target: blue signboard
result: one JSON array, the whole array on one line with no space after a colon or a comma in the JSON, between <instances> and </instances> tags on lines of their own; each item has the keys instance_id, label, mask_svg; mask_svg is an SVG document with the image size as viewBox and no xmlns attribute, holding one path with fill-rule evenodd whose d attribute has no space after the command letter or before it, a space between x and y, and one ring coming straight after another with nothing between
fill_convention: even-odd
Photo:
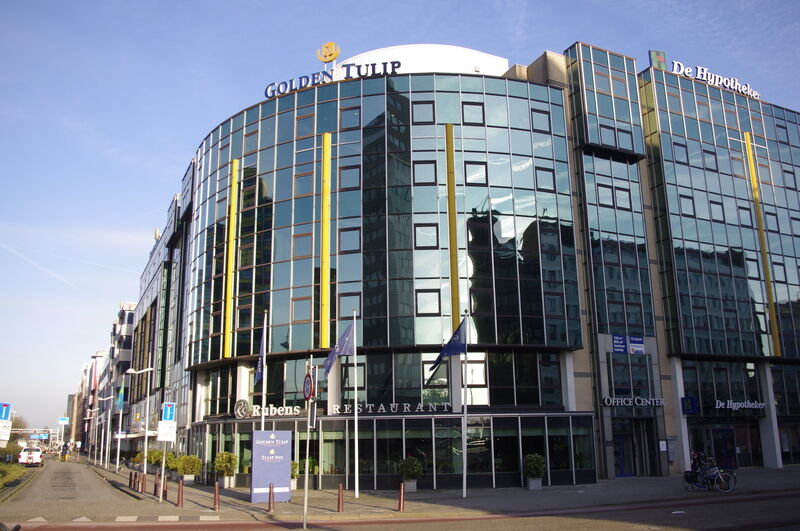
<instances>
[{"instance_id":1,"label":"blue signboard","mask_svg":"<svg viewBox=\"0 0 800 531\"><path fill-rule=\"evenodd\" d=\"M0 403L0 421L6 420L4 421L10 420L11 404L12 403Z\"/></svg>"},{"instance_id":2,"label":"blue signboard","mask_svg":"<svg viewBox=\"0 0 800 531\"><path fill-rule=\"evenodd\" d=\"M175 402L164 402L162 405L162 416L161 421L175 421Z\"/></svg>"},{"instance_id":3,"label":"blue signboard","mask_svg":"<svg viewBox=\"0 0 800 531\"><path fill-rule=\"evenodd\" d=\"M627 353L627 343L625 335L612 335L612 351L615 353Z\"/></svg>"},{"instance_id":4,"label":"blue signboard","mask_svg":"<svg viewBox=\"0 0 800 531\"><path fill-rule=\"evenodd\" d=\"M644 347L643 336L629 336L630 354L644 354L645 352Z\"/></svg>"},{"instance_id":5,"label":"blue signboard","mask_svg":"<svg viewBox=\"0 0 800 531\"><path fill-rule=\"evenodd\" d=\"M273 483L274 493L274 501L279 502L291 502L291 496L290 480L291 476L291 465L292 431L253 431L253 438L251 481L251 503L268 503L269 491L269 485Z\"/></svg>"}]
</instances>

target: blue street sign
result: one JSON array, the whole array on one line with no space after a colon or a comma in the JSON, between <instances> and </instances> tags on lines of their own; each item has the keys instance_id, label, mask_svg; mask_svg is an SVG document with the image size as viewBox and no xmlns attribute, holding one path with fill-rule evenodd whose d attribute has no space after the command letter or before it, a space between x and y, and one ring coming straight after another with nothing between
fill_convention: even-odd
<instances>
[{"instance_id":1,"label":"blue street sign","mask_svg":"<svg viewBox=\"0 0 800 531\"><path fill-rule=\"evenodd\" d=\"M0 403L0 421L5 420L5 421L10 420L11 404L12 403Z\"/></svg>"},{"instance_id":2,"label":"blue street sign","mask_svg":"<svg viewBox=\"0 0 800 531\"><path fill-rule=\"evenodd\" d=\"M615 353L627 353L627 343L626 336L622 335L612 335L612 351Z\"/></svg>"},{"instance_id":3,"label":"blue street sign","mask_svg":"<svg viewBox=\"0 0 800 531\"><path fill-rule=\"evenodd\" d=\"M176 404L173 402L165 402L162 406L162 416L161 421L175 421L175 408Z\"/></svg>"}]
</instances>

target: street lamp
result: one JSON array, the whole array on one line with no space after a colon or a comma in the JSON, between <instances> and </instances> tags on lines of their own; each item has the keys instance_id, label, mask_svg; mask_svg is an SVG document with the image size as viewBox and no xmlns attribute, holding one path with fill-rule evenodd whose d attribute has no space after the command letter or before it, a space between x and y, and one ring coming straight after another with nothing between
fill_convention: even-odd
<instances>
[{"instance_id":1,"label":"street lamp","mask_svg":"<svg viewBox=\"0 0 800 531\"><path fill-rule=\"evenodd\" d=\"M147 470L149 423L149 416L150 378L150 374L154 369L153 367L137 370L130 368L126 371L126 374L136 375L144 373L147 373L146 395L145 418L145 431L144 450L143 471L146 478Z\"/></svg>"},{"instance_id":2,"label":"street lamp","mask_svg":"<svg viewBox=\"0 0 800 531\"><path fill-rule=\"evenodd\" d=\"M106 469L108 468L105 464L108 458L108 450L109 434L108 430L111 423L107 420L104 421L106 427L105 431L103 435L104 442L101 442L101 462L103 462ZM103 398L98 398L98 401L105 401L109 400L113 398L113 394ZM105 454L105 458L103 457Z\"/></svg>"},{"instance_id":3,"label":"street lamp","mask_svg":"<svg viewBox=\"0 0 800 531\"><path fill-rule=\"evenodd\" d=\"M91 457L92 450L94 451L96 457L96 412L99 411L99 408L93 408L88 410L89 416L83 419L91 421L90 428L90 432L89 436L91 439L93 448L91 449L87 448L87 458L87 462ZM88 439L86 442L87 447L88 447L90 441Z\"/></svg>"}]
</instances>

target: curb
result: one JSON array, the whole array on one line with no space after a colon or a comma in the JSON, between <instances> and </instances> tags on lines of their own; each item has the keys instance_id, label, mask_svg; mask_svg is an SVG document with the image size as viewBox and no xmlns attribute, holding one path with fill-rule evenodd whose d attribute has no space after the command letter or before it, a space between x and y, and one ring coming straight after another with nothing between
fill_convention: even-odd
<instances>
[{"instance_id":1,"label":"curb","mask_svg":"<svg viewBox=\"0 0 800 531\"><path fill-rule=\"evenodd\" d=\"M133 491L121 485L118 485L111 481L98 471L95 466L89 465L87 462L87 466L96 474L107 483L119 491L139 501L147 499L141 496L140 496L138 492Z\"/></svg>"}]
</instances>

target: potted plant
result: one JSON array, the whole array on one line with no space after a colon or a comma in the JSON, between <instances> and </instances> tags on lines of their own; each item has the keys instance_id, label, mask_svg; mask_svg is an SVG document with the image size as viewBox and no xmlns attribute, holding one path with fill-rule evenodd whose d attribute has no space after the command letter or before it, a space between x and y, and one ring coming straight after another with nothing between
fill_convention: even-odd
<instances>
[{"instance_id":1,"label":"potted plant","mask_svg":"<svg viewBox=\"0 0 800 531\"><path fill-rule=\"evenodd\" d=\"M296 461L291 461L290 465L291 467L291 471L290 490L297 490L297 481L299 473L299 463Z\"/></svg>"},{"instance_id":2,"label":"potted plant","mask_svg":"<svg viewBox=\"0 0 800 531\"><path fill-rule=\"evenodd\" d=\"M202 461L199 457L192 455L183 455L178 458L176 467L178 474L182 475L184 482L191 480L195 480L195 477L200 473L202 466Z\"/></svg>"},{"instance_id":3,"label":"potted plant","mask_svg":"<svg viewBox=\"0 0 800 531\"><path fill-rule=\"evenodd\" d=\"M423 473L423 469L421 461L414 457L407 457L399 462L399 470L402 480L405 485L405 492L417 492L417 480Z\"/></svg>"},{"instance_id":4,"label":"potted plant","mask_svg":"<svg viewBox=\"0 0 800 531\"><path fill-rule=\"evenodd\" d=\"M542 490L542 479L544 475L546 467L545 461L542 455L535 453L533 454L526 454L524 458L524 472L527 479L528 490Z\"/></svg>"},{"instance_id":5,"label":"potted plant","mask_svg":"<svg viewBox=\"0 0 800 531\"><path fill-rule=\"evenodd\" d=\"M223 475L223 488L232 488L234 485L234 476L236 471L238 460L237 456L235 454L228 452L220 452L216 457L214 463L214 468L218 476Z\"/></svg>"}]
</instances>

